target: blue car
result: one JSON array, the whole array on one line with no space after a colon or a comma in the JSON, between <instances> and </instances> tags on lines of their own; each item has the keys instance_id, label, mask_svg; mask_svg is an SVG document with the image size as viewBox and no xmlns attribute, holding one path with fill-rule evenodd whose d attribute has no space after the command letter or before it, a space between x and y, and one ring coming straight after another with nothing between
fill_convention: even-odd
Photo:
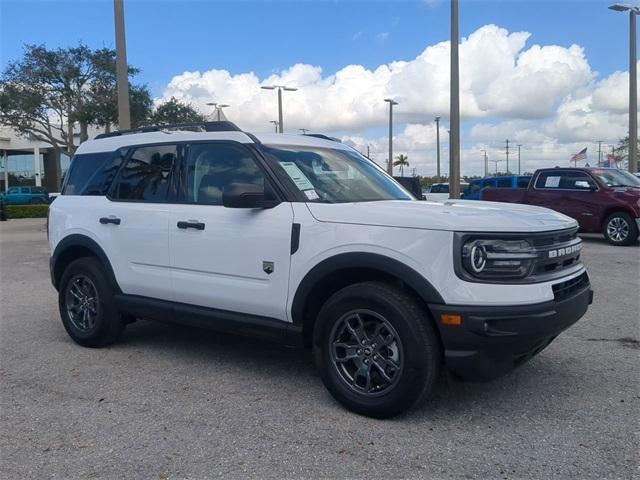
<instances>
[{"instance_id":1,"label":"blue car","mask_svg":"<svg viewBox=\"0 0 640 480\"><path fill-rule=\"evenodd\" d=\"M531 176L499 176L472 180L462 194L462 198L466 200L479 200L481 190L488 188L527 188L531 179Z\"/></svg>"},{"instance_id":2,"label":"blue car","mask_svg":"<svg viewBox=\"0 0 640 480\"><path fill-rule=\"evenodd\" d=\"M0 193L0 197L4 202L5 204L12 205L39 204L49 204L49 193L42 187L26 187L10 187L5 193Z\"/></svg>"}]
</instances>

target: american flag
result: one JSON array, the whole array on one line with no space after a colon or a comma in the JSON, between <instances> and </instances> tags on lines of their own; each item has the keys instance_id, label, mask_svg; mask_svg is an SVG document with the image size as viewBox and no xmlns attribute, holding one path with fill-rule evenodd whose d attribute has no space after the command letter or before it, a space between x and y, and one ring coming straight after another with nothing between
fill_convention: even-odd
<instances>
[{"instance_id":1,"label":"american flag","mask_svg":"<svg viewBox=\"0 0 640 480\"><path fill-rule=\"evenodd\" d=\"M570 159L570 161L573 161L575 166L579 160L580 161L586 160L587 156L587 147L586 147L578 153L573 155Z\"/></svg>"}]
</instances>

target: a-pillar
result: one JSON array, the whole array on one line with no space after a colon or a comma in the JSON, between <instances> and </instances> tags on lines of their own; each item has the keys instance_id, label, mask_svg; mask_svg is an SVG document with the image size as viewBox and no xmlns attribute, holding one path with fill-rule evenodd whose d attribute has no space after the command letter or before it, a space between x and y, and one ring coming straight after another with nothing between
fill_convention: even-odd
<instances>
[{"instance_id":1,"label":"a-pillar","mask_svg":"<svg viewBox=\"0 0 640 480\"><path fill-rule=\"evenodd\" d=\"M34 147L34 168L35 186L42 186L42 182L40 168L40 151L39 147Z\"/></svg>"}]
</instances>

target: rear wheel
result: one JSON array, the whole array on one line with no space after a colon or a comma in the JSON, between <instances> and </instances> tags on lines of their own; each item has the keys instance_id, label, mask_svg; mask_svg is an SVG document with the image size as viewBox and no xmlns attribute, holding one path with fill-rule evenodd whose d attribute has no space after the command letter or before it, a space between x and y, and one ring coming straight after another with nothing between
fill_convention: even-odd
<instances>
[{"instance_id":1,"label":"rear wheel","mask_svg":"<svg viewBox=\"0 0 640 480\"><path fill-rule=\"evenodd\" d=\"M109 282L99 261L93 257L84 257L74 261L67 267L62 276L59 289L59 309L63 324L67 332L76 343L88 347L98 347L107 345L116 341L124 328L125 322L115 307L113 289Z\"/></svg>"},{"instance_id":2,"label":"rear wheel","mask_svg":"<svg viewBox=\"0 0 640 480\"><path fill-rule=\"evenodd\" d=\"M613 245L624 246L632 244L638 236L638 226L628 213L620 212L615 212L609 216L605 222L604 229L604 235L606 240Z\"/></svg>"},{"instance_id":3,"label":"rear wheel","mask_svg":"<svg viewBox=\"0 0 640 480\"><path fill-rule=\"evenodd\" d=\"M413 298L401 290L383 283L367 282L346 287L335 294L325 303L319 314L314 334L314 354L323 382L335 399L347 408L357 413L378 418L392 417L410 408L428 395L433 389L441 368L441 352L439 340L428 315Z\"/></svg>"}]
</instances>

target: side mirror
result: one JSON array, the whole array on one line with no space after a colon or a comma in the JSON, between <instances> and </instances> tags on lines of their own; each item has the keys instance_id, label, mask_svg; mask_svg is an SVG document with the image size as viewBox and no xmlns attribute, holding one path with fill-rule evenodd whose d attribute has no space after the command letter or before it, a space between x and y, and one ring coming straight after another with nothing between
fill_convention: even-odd
<instances>
[{"instance_id":1,"label":"side mirror","mask_svg":"<svg viewBox=\"0 0 640 480\"><path fill-rule=\"evenodd\" d=\"M229 186L224 188L222 198L223 206L229 208L272 208L281 203L274 199L267 199L265 195L265 190L262 185L233 183Z\"/></svg>"}]
</instances>

